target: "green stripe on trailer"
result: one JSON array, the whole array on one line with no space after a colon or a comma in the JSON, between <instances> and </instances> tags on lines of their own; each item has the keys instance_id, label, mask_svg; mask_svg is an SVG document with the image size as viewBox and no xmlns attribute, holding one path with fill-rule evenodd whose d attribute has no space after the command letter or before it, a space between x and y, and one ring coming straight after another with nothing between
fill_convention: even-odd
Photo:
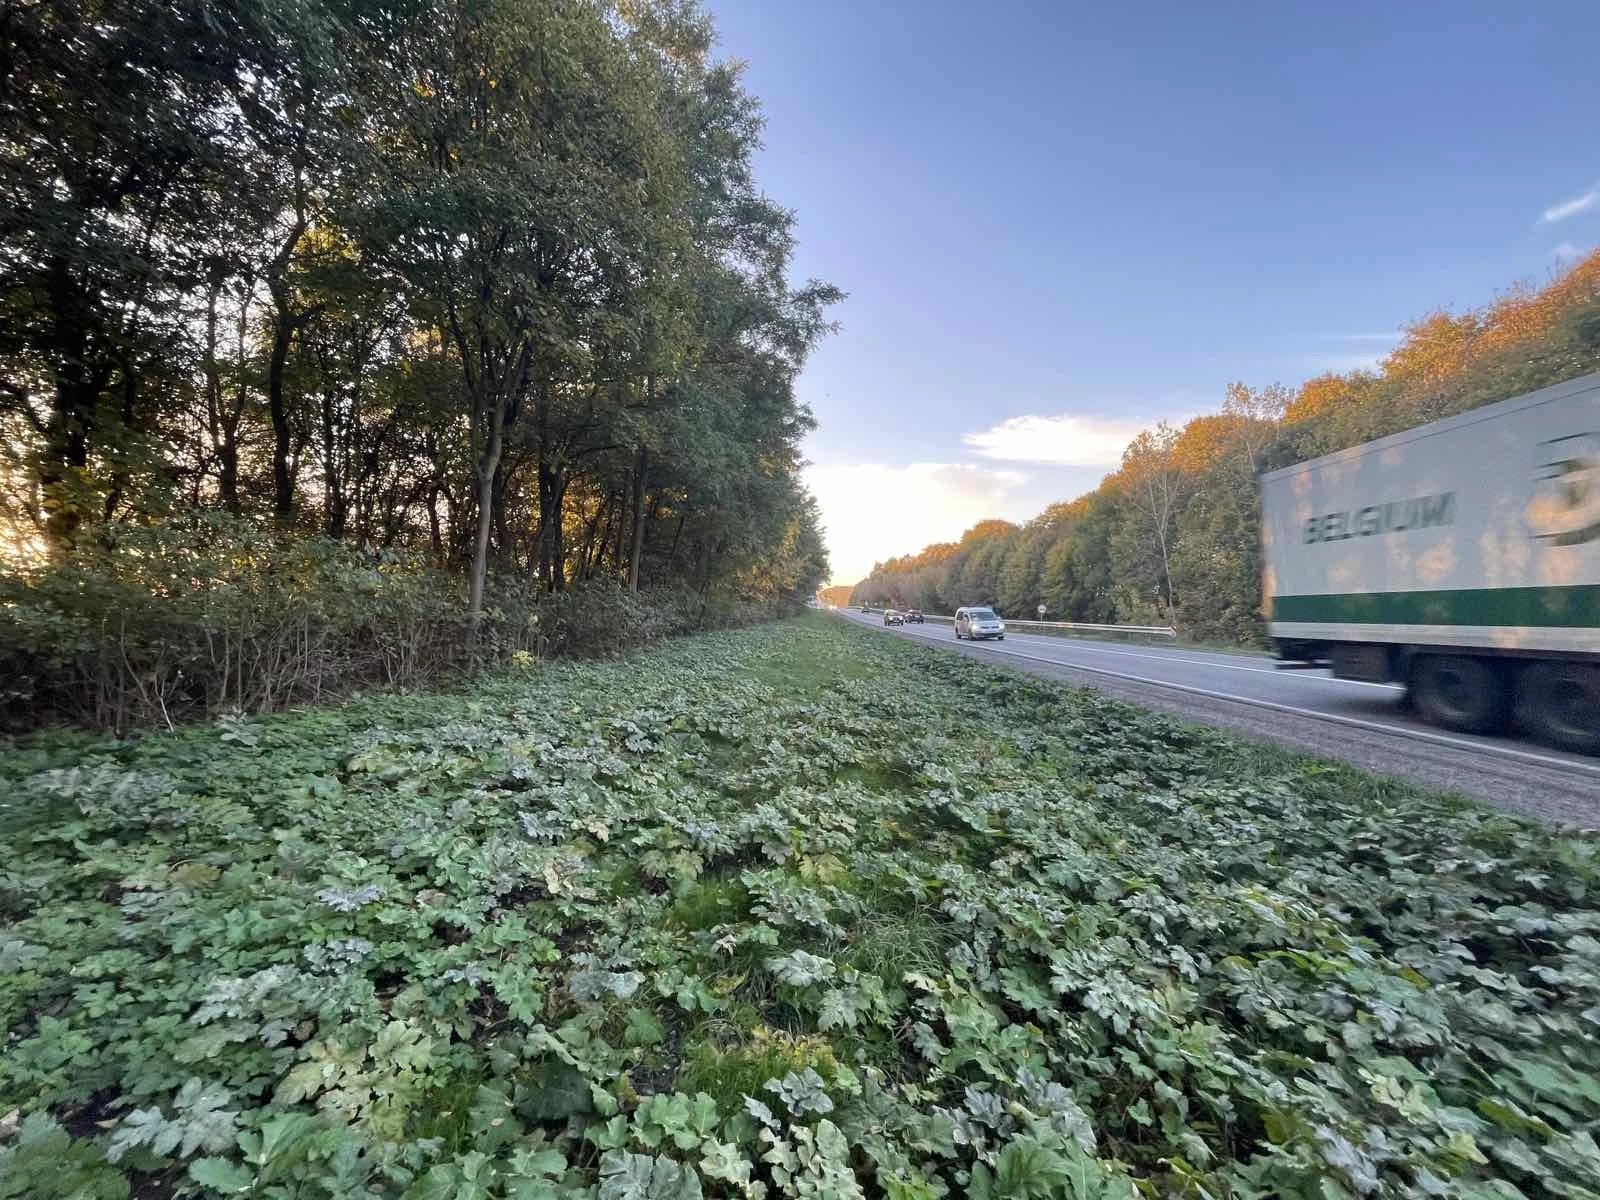
<instances>
[{"instance_id":1,"label":"green stripe on trailer","mask_svg":"<svg viewBox=\"0 0 1600 1200\"><path fill-rule=\"evenodd\" d=\"M1333 622L1354 624L1438 625L1584 628L1600 626L1600 584L1564 586L1279 596L1273 598L1270 620L1282 622Z\"/></svg>"}]
</instances>

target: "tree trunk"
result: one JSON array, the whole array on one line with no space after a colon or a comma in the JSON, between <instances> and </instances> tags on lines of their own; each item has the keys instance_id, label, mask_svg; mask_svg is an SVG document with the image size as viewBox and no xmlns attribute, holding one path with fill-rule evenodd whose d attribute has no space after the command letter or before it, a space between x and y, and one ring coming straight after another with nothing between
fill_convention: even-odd
<instances>
[{"instance_id":1,"label":"tree trunk","mask_svg":"<svg viewBox=\"0 0 1600 1200\"><path fill-rule=\"evenodd\" d=\"M677 551L684 524L685 509L680 507L671 545L668 555L668 564L675 564Z\"/></svg>"},{"instance_id":2,"label":"tree trunk","mask_svg":"<svg viewBox=\"0 0 1600 1200\"><path fill-rule=\"evenodd\" d=\"M502 451L505 419L505 402L498 396L494 396L492 411L488 413L488 433L482 456L473 464L476 474L478 508L475 539L469 578L469 621L475 636L482 615L489 545L493 516L493 498L495 479ZM474 425L475 429L483 412L483 401L475 402Z\"/></svg>"},{"instance_id":3,"label":"tree trunk","mask_svg":"<svg viewBox=\"0 0 1600 1200\"><path fill-rule=\"evenodd\" d=\"M494 474L491 470L478 472L478 515L473 557L470 572L469 595L469 620L475 632L481 619L485 588L487 561L492 521Z\"/></svg>"},{"instance_id":4,"label":"tree trunk","mask_svg":"<svg viewBox=\"0 0 1600 1200\"><path fill-rule=\"evenodd\" d=\"M427 511L429 526L429 540L431 556L436 564L442 564L444 559L444 550L441 523L438 510L440 488L437 478L430 483L428 490Z\"/></svg>"},{"instance_id":5,"label":"tree trunk","mask_svg":"<svg viewBox=\"0 0 1600 1200\"><path fill-rule=\"evenodd\" d=\"M54 390L53 405L45 430L45 443L37 471L38 492L46 507L46 535L51 546L58 551L70 545L81 519L74 486L87 464L90 439L101 386L88 367L87 301L64 260L57 260L48 272L48 297L51 310Z\"/></svg>"},{"instance_id":6,"label":"tree trunk","mask_svg":"<svg viewBox=\"0 0 1600 1200\"><path fill-rule=\"evenodd\" d=\"M622 491L609 491L605 495L605 501L598 517L598 530L600 534L594 543L594 554L590 555L583 578L592 579L605 568L605 553L611 546L611 535L622 526Z\"/></svg>"},{"instance_id":7,"label":"tree trunk","mask_svg":"<svg viewBox=\"0 0 1600 1200\"><path fill-rule=\"evenodd\" d=\"M294 506L293 481L290 465L292 446L290 426L286 407L284 379L288 354L294 331L289 309L288 288L281 279L269 280L269 289L276 308L277 318L274 322L273 339L268 368L267 387L270 417L274 436L273 456L274 514L279 524L287 526L292 523Z\"/></svg>"},{"instance_id":8,"label":"tree trunk","mask_svg":"<svg viewBox=\"0 0 1600 1200\"><path fill-rule=\"evenodd\" d=\"M554 590L554 575L552 560L554 539L552 535L552 515L554 511L555 479L554 470L542 456L537 468L538 482L538 549L538 572L541 584L547 590Z\"/></svg>"},{"instance_id":9,"label":"tree trunk","mask_svg":"<svg viewBox=\"0 0 1600 1200\"><path fill-rule=\"evenodd\" d=\"M218 449L220 497L226 509L237 516L243 510L239 490L239 430L247 399L246 374L243 369L246 353L250 284L243 291L235 329L237 377L231 407L222 410L219 405L221 433Z\"/></svg>"},{"instance_id":10,"label":"tree trunk","mask_svg":"<svg viewBox=\"0 0 1600 1200\"><path fill-rule=\"evenodd\" d=\"M557 470L555 478L552 507L551 544L552 583L555 591L564 591L566 586L566 569L567 551L564 533L564 519L563 515L565 494L568 483L564 470Z\"/></svg>"},{"instance_id":11,"label":"tree trunk","mask_svg":"<svg viewBox=\"0 0 1600 1200\"><path fill-rule=\"evenodd\" d=\"M349 472L341 469L343 454L337 425L338 417L332 388L324 388L322 398L323 444L322 448L327 535L334 540L343 540L346 530L348 503L345 487Z\"/></svg>"},{"instance_id":12,"label":"tree trunk","mask_svg":"<svg viewBox=\"0 0 1600 1200\"><path fill-rule=\"evenodd\" d=\"M632 512L633 520L631 548L628 572L628 589L631 595L637 593L640 580L640 572L645 526L645 506L644 502L649 461L647 448L640 446L633 476L633 493Z\"/></svg>"},{"instance_id":13,"label":"tree trunk","mask_svg":"<svg viewBox=\"0 0 1600 1200\"><path fill-rule=\"evenodd\" d=\"M207 291L206 334L203 368L206 381L207 413L207 429L211 442L211 451L217 455L219 470L219 493L224 506L231 512L236 512L237 494L236 473L232 481L232 495L225 485L226 466L222 458L222 415L223 396L220 365L218 359L218 317L217 306L221 288L219 282L213 280ZM199 474L205 474L203 462Z\"/></svg>"},{"instance_id":14,"label":"tree trunk","mask_svg":"<svg viewBox=\"0 0 1600 1200\"><path fill-rule=\"evenodd\" d=\"M493 479L493 519L494 543L497 562L507 567L515 566L515 549L508 522L506 499L509 480L505 464L502 460L496 467Z\"/></svg>"},{"instance_id":15,"label":"tree trunk","mask_svg":"<svg viewBox=\"0 0 1600 1200\"><path fill-rule=\"evenodd\" d=\"M125 436L131 436L137 427L137 410L139 377L132 363L124 361L122 365L122 401L119 415L122 423L121 433ZM109 522L113 518L129 487L130 479L126 466L119 464L113 472L111 484L104 501L102 519Z\"/></svg>"}]
</instances>

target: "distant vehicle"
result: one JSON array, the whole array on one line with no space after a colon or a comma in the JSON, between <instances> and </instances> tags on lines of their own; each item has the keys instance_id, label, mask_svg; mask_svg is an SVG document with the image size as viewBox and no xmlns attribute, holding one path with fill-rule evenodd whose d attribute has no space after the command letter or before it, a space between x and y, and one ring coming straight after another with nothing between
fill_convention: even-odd
<instances>
[{"instance_id":1,"label":"distant vehicle","mask_svg":"<svg viewBox=\"0 0 1600 1200\"><path fill-rule=\"evenodd\" d=\"M1005 624L991 607L962 607L957 610L954 620L955 633L958 640L964 638L975 640L989 639L1004 640Z\"/></svg>"},{"instance_id":2,"label":"distant vehicle","mask_svg":"<svg viewBox=\"0 0 1600 1200\"><path fill-rule=\"evenodd\" d=\"M1329 667L1337 678L1403 684L1419 715L1432 723L1464 732L1488 733L1514 720L1540 740L1578 752L1600 753L1600 374L1593 374L1262 475L1264 593L1269 633L1279 659Z\"/></svg>"},{"instance_id":3,"label":"distant vehicle","mask_svg":"<svg viewBox=\"0 0 1600 1200\"><path fill-rule=\"evenodd\" d=\"M924 615L921 610L911 609L904 612L904 623L908 623L924 624L925 620Z\"/></svg>"},{"instance_id":4,"label":"distant vehicle","mask_svg":"<svg viewBox=\"0 0 1600 1200\"><path fill-rule=\"evenodd\" d=\"M869 612L869 606L865 604L860 606L860 612L865 613Z\"/></svg>"},{"instance_id":5,"label":"distant vehicle","mask_svg":"<svg viewBox=\"0 0 1600 1200\"><path fill-rule=\"evenodd\" d=\"M895 610L885 609L883 616L883 623L885 626L896 625L903 626L905 623L904 615Z\"/></svg>"}]
</instances>

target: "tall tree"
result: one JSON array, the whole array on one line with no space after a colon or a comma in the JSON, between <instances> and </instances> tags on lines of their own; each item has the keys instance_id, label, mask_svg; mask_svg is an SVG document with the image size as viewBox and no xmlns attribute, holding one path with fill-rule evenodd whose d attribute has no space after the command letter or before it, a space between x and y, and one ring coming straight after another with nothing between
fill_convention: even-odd
<instances>
[{"instance_id":1,"label":"tall tree","mask_svg":"<svg viewBox=\"0 0 1600 1200\"><path fill-rule=\"evenodd\" d=\"M240 89L261 43L260 13L240 0L44 0L7 8L4 19L5 67L0 89L0 394L37 436L33 473L49 539L58 549L70 542L81 521L101 508L111 483L103 455L145 432L152 406L142 387L150 365L167 361L186 333L177 296L204 278L197 251L211 225L227 219L229 191L216 184L233 176L237 161Z\"/></svg>"},{"instance_id":2,"label":"tall tree","mask_svg":"<svg viewBox=\"0 0 1600 1200\"><path fill-rule=\"evenodd\" d=\"M674 153L658 119L654 77L614 34L604 11L596 5L545 0L473 0L450 7L441 36L430 30L414 41L396 76L397 135L369 227L378 254L414 292L449 340L460 368L477 512L469 578L469 611L474 621L482 610L495 495L507 434L527 403L533 404L540 461L540 520L548 539L559 539L566 464L558 447L560 413L572 387L583 389L610 333L607 309L650 277L646 250L663 242L659 226L672 221L677 172Z\"/></svg>"},{"instance_id":3,"label":"tall tree","mask_svg":"<svg viewBox=\"0 0 1600 1200\"><path fill-rule=\"evenodd\" d=\"M1182 496L1183 481L1174 455L1179 433L1164 421L1153 430L1141 431L1125 450L1120 470L1130 494L1148 525L1148 531L1159 549L1164 587L1163 603L1170 619L1175 603L1170 552L1172 535Z\"/></svg>"}]
</instances>

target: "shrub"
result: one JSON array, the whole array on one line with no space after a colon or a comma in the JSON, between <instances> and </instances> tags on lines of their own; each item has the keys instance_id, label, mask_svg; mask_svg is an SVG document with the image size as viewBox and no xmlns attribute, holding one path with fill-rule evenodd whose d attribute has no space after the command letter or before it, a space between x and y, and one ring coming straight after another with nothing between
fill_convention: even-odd
<instances>
[{"instance_id":1,"label":"shrub","mask_svg":"<svg viewBox=\"0 0 1600 1200\"><path fill-rule=\"evenodd\" d=\"M333 699L366 687L422 688L481 665L529 656L601 656L695 629L748 622L772 611L729 598L704 598L685 588L632 596L608 580L550 596L525 577L506 573L490 580L489 603L475 631L468 622L460 578L414 555L374 551L331 540L274 530L222 514L205 514L179 524L118 526L59 562L0 578L0 726L15 731L63 721L116 730L199 717L225 710L268 711Z\"/></svg>"}]
</instances>

